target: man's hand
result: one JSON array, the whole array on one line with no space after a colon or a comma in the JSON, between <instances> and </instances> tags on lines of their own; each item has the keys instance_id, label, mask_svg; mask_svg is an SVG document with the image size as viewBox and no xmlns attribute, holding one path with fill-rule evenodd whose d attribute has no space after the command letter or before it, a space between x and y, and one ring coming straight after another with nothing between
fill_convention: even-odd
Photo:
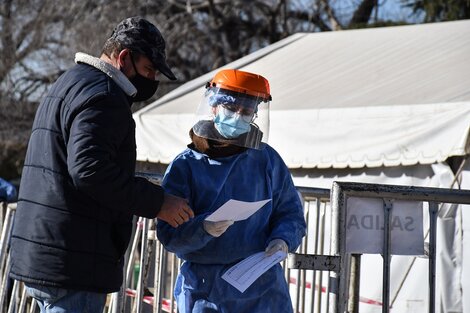
<instances>
[{"instance_id":1,"label":"man's hand","mask_svg":"<svg viewBox=\"0 0 470 313\"><path fill-rule=\"evenodd\" d=\"M194 214L187 202L187 200L165 193L164 201L160 210L156 217L166 222L175 228L194 217Z\"/></svg>"}]
</instances>

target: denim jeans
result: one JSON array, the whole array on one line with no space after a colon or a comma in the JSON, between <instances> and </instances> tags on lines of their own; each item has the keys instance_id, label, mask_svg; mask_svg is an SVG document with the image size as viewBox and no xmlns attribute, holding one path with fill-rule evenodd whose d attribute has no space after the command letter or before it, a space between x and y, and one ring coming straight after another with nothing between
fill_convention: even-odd
<instances>
[{"instance_id":1,"label":"denim jeans","mask_svg":"<svg viewBox=\"0 0 470 313\"><path fill-rule=\"evenodd\" d=\"M41 313L102 313L106 302L106 298L107 294L58 288L54 287L50 287L33 284L24 284L29 295L36 299Z\"/></svg>"}]
</instances>

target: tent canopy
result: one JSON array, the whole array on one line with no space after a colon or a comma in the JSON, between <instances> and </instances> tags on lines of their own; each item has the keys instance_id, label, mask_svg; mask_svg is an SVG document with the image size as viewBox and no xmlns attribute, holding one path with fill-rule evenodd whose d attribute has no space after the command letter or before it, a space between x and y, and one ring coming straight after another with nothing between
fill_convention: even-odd
<instances>
[{"instance_id":1,"label":"tent canopy","mask_svg":"<svg viewBox=\"0 0 470 313\"><path fill-rule=\"evenodd\" d=\"M470 92L470 20L452 22L319 33L302 33L296 34L227 65L222 68L236 68L260 74L269 79L272 95L270 132L268 141L281 155L290 168L352 168L426 164L444 161L451 156L469 154ZM195 111L204 91L204 85L214 75L214 71L187 83L135 113L138 160L167 164L190 143L188 133L195 121Z\"/></svg>"},{"instance_id":2,"label":"tent canopy","mask_svg":"<svg viewBox=\"0 0 470 313\"><path fill-rule=\"evenodd\" d=\"M306 186L330 188L332 181L357 181L361 182L451 188L455 177L448 165L440 163L450 157L470 154L469 130L470 120L470 20L452 22L320 33L296 34L227 65L223 68L236 68L261 74L269 80L272 94L270 135L268 141L280 154L291 170L296 186ZM138 161L167 164L190 142L188 133L195 121L194 113L204 92L204 86L217 71L213 71L181 86L135 114ZM445 312L469 312L469 289L465 279L468 269L463 264L461 254L469 255L469 242L460 242L469 226L468 214L462 214L462 221L445 218L438 233L447 246L438 254L441 258L438 297ZM398 312L424 311L428 291L419 284L427 279L427 264L420 258L408 265L397 261L394 255L392 293L397 300L393 308ZM382 289L376 288L377 272L382 268L382 260L363 258L361 276L361 295L371 299L380 299ZM470 167L467 162L460 188L468 188ZM361 312L378 312L377 308L361 306ZM409 266L413 266L413 275L408 276Z\"/></svg>"}]
</instances>

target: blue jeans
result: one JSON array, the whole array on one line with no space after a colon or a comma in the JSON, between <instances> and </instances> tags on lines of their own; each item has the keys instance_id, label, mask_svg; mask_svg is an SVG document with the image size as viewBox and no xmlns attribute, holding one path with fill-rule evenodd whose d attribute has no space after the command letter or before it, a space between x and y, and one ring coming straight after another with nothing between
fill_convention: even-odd
<instances>
[{"instance_id":1,"label":"blue jeans","mask_svg":"<svg viewBox=\"0 0 470 313\"><path fill-rule=\"evenodd\" d=\"M50 287L33 284L24 284L29 295L36 299L41 313L102 313L106 302L107 295L108 294L58 288L54 287Z\"/></svg>"}]
</instances>

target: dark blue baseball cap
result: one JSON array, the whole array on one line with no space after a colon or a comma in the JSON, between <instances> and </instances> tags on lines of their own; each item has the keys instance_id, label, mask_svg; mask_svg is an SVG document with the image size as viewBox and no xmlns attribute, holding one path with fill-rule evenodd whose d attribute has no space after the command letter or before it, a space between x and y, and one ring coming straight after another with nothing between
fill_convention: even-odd
<instances>
[{"instance_id":1,"label":"dark blue baseball cap","mask_svg":"<svg viewBox=\"0 0 470 313\"><path fill-rule=\"evenodd\" d=\"M140 17L130 17L120 22L114 29L110 38L120 43L123 47L139 53L147 57L152 62L156 69L171 80L176 80L175 76L166 62L165 47L165 42L160 32L157 27L145 19Z\"/></svg>"}]
</instances>

